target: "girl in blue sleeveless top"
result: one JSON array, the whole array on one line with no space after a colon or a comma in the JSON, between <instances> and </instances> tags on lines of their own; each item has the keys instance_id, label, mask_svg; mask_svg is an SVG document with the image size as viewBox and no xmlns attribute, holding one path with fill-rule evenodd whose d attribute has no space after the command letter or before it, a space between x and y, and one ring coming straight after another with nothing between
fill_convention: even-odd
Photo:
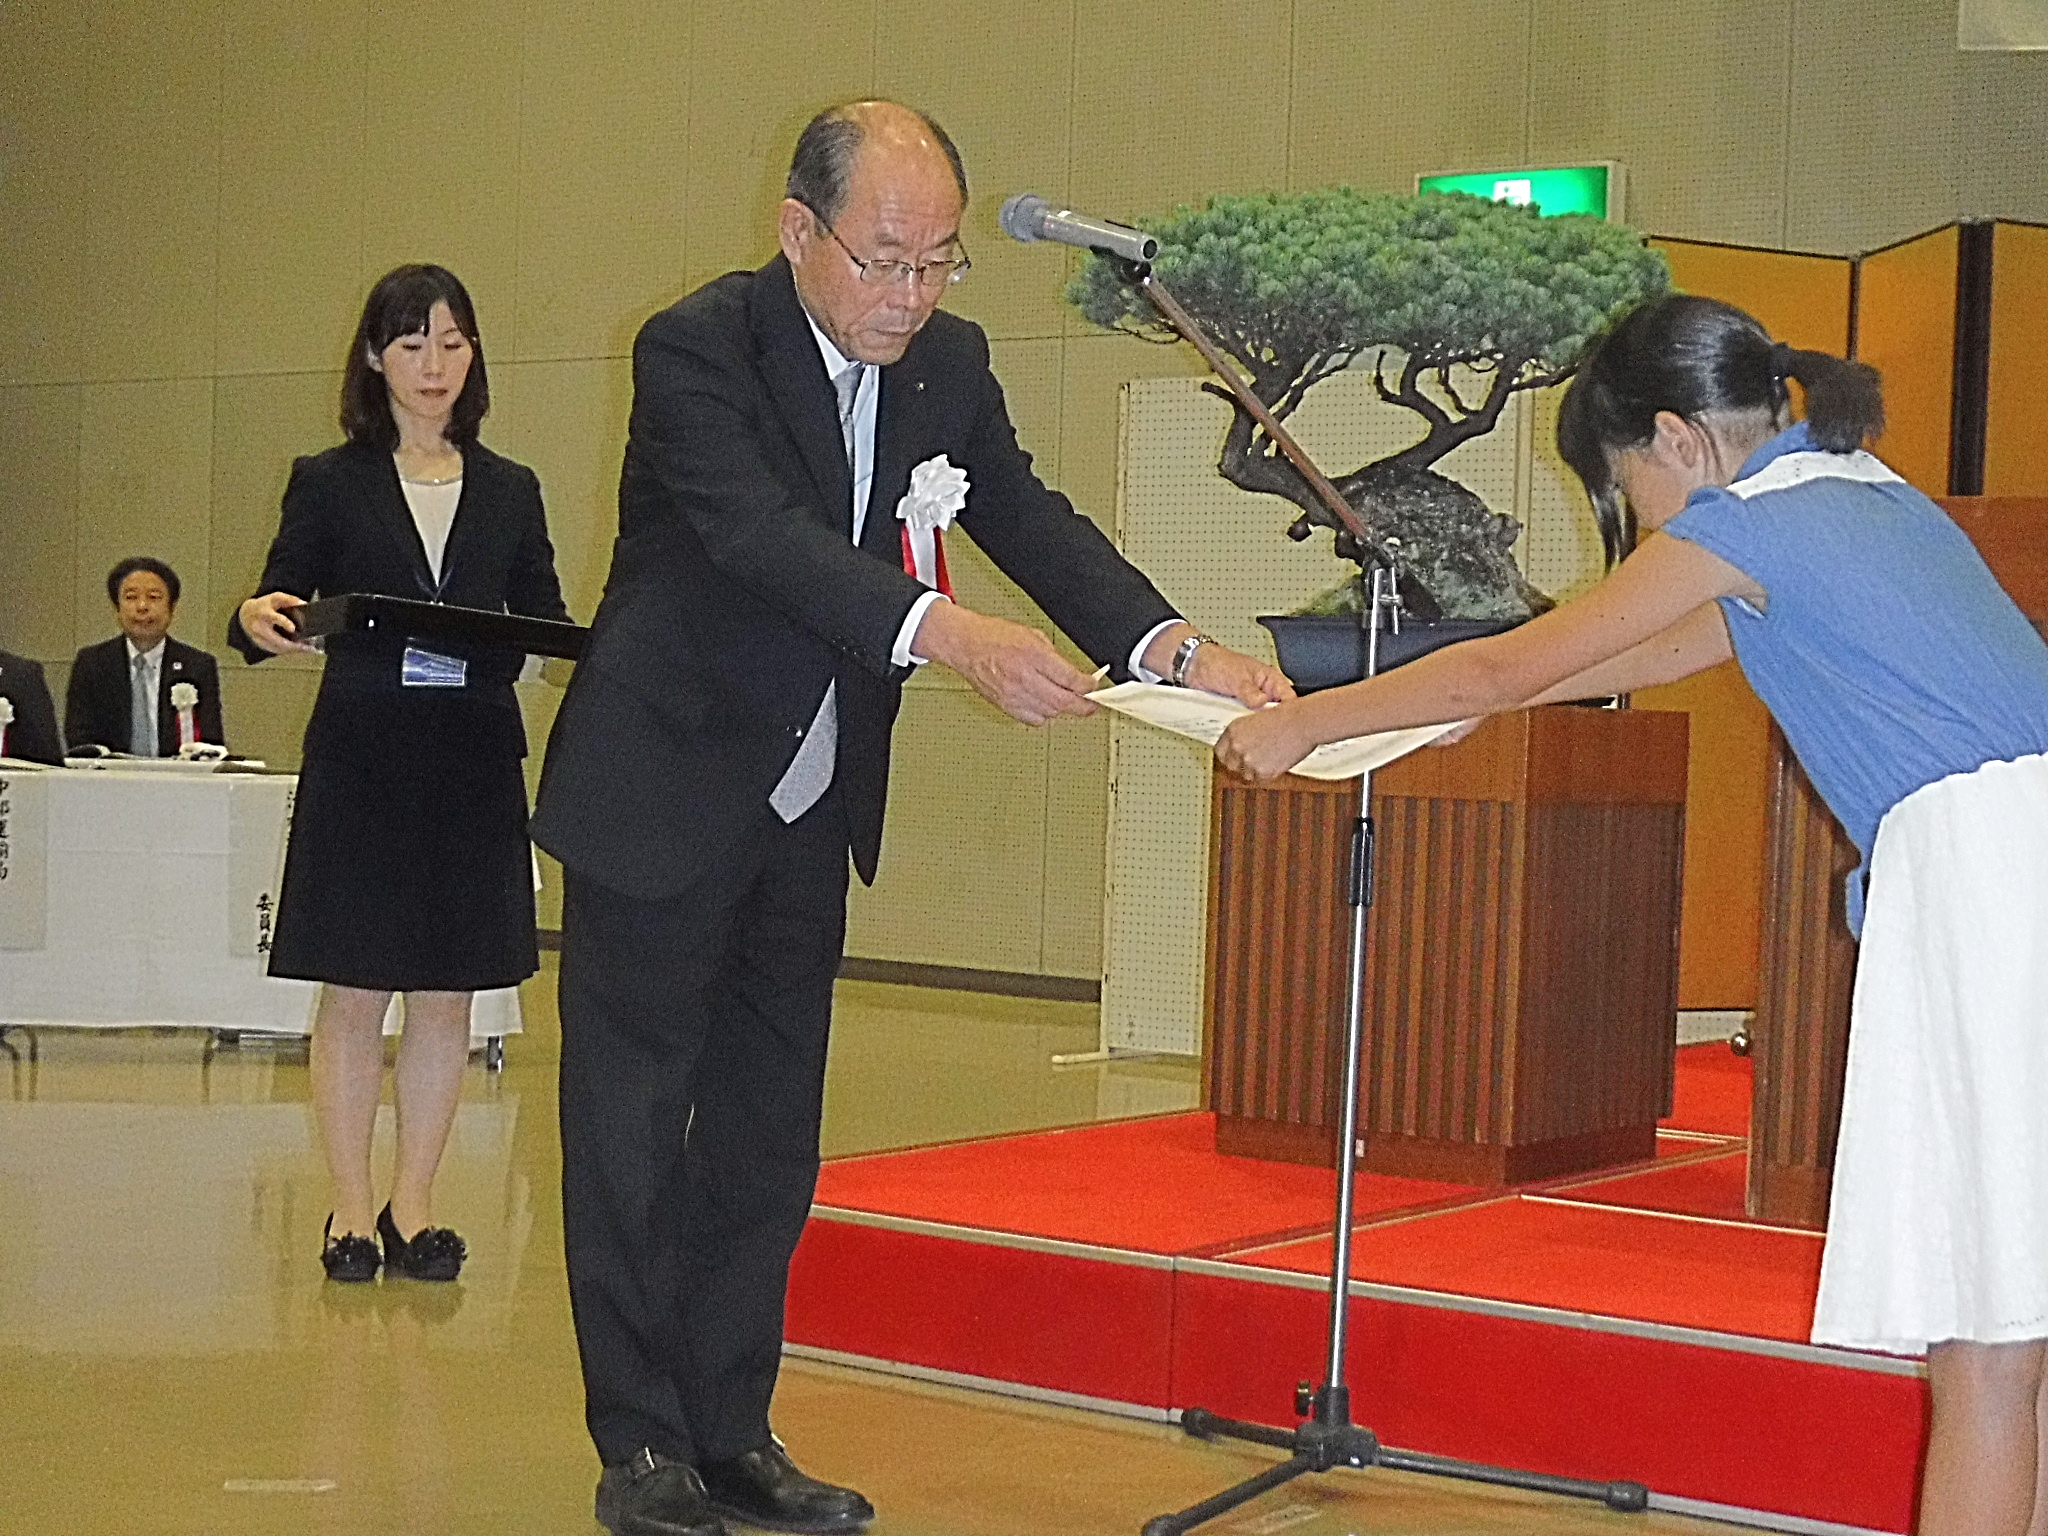
<instances>
[{"instance_id":1,"label":"girl in blue sleeveless top","mask_svg":"<svg viewBox=\"0 0 2048 1536\"><path fill-rule=\"evenodd\" d=\"M1842 1126L1813 1336L1817 1342L1927 1356L1934 1407L1918 1529L1925 1536L2017 1536L2048 1529L2044 1355L2048 1318L2048 650L1947 515L1861 447L1883 424L1877 374L1866 366L1774 343L1754 318L1715 300L1675 295L1633 311L1592 347L1562 403L1558 446L1591 495L1611 558L1635 549L1593 590L1512 632L1442 650L1383 677L1272 707L1236 722L1216 746L1224 767L1256 779L1276 776L1324 741L1669 683L1735 656L1865 863L1850 880L1848 921L1861 935ZM1791 425L1787 378L1804 386L1807 418Z\"/></svg>"}]
</instances>

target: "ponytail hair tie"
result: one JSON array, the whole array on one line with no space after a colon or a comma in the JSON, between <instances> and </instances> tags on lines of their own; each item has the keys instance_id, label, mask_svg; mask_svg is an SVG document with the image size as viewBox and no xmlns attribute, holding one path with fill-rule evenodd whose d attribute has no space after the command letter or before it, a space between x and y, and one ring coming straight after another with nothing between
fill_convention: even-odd
<instances>
[{"instance_id":1,"label":"ponytail hair tie","mask_svg":"<svg viewBox=\"0 0 2048 1536\"><path fill-rule=\"evenodd\" d=\"M1781 381L1793 374L1794 349L1780 340L1771 344L1769 358L1769 370L1773 382Z\"/></svg>"}]
</instances>

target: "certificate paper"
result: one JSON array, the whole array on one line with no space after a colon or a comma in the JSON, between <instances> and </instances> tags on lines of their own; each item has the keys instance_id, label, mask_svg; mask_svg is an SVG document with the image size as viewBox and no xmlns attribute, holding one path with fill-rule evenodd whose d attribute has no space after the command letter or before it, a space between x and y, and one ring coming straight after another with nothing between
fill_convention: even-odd
<instances>
[{"instance_id":1,"label":"certificate paper","mask_svg":"<svg viewBox=\"0 0 2048 1536\"><path fill-rule=\"evenodd\" d=\"M1167 731L1212 746L1230 723L1251 711L1237 700L1188 688L1130 682L1088 694L1093 702ZM1457 721L1356 737L1319 746L1291 770L1295 774L1328 781L1354 778L1388 764L1455 728Z\"/></svg>"}]
</instances>

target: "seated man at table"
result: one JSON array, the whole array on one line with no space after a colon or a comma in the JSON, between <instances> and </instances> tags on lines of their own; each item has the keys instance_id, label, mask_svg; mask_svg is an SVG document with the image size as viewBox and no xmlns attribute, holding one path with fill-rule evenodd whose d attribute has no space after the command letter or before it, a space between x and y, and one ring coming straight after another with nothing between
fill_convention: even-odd
<instances>
[{"instance_id":1,"label":"seated man at table","mask_svg":"<svg viewBox=\"0 0 2048 1536\"><path fill-rule=\"evenodd\" d=\"M63 750L52 701L40 663L0 650L0 757L54 764L62 763Z\"/></svg>"},{"instance_id":2,"label":"seated man at table","mask_svg":"<svg viewBox=\"0 0 2048 1536\"><path fill-rule=\"evenodd\" d=\"M179 578L169 565L150 557L129 557L112 567L106 587L122 634L77 652L67 692L64 733L72 751L91 746L142 757L174 757L185 740L224 744L217 660L212 655L168 636L180 594Z\"/></svg>"}]
</instances>

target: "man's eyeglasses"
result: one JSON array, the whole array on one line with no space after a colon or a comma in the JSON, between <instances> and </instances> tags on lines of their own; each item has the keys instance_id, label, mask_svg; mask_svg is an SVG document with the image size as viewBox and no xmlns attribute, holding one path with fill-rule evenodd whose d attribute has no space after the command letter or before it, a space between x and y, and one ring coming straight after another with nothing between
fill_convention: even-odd
<instances>
[{"instance_id":1,"label":"man's eyeglasses","mask_svg":"<svg viewBox=\"0 0 2048 1536\"><path fill-rule=\"evenodd\" d=\"M812 210L813 220L831 236L856 266L863 282L878 287L897 286L913 278L924 289L937 289L960 281L971 267L971 261L962 247L960 257L915 264L893 259L863 259L854 253L826 220Z\"/></svg>"}]
</instances>

